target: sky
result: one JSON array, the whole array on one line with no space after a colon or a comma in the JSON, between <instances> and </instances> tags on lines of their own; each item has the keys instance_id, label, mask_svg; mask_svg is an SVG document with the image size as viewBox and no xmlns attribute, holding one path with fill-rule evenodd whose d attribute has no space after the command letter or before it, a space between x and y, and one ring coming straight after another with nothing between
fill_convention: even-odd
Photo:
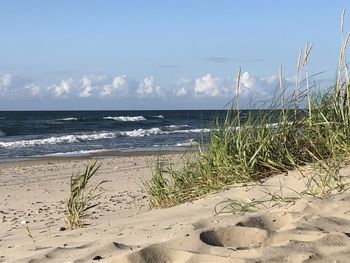
<instances>
[{"instance_id":1,"label":"sky","mask_svg":"<svg viewBox=\"0 0 350 263\"><path fill-rule=\"evenodd\" d=\"M350 2L339 0L330 1L300 0L287 1L273 0L179 0L175 1L165 0L100 0L40 0L0 0L0 110L140 110L163 109L223 109L235 95L237 69L241 68L239 100L245 108L254 100L269 100L278 86L278 70L282 65L283 79L287 87L295 87L296 64L299 51L308 42L312 47L308 68L309 75L318 74L312 82L319 87L327 86L334 77L336 72L339 48L341 44L340 21L342 10L347 7L349 13L345 18L345 31L350 30Z\"/></svg>"}]
</instances>

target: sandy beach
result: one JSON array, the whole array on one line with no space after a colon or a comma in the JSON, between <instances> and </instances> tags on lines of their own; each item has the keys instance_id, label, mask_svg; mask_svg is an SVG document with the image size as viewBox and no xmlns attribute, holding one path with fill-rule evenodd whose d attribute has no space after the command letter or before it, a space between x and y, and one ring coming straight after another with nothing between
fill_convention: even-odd
<instances>
[{"instance_id":1,"label":"sandy beach","mask_svg":"<svg viewBox=\"0 0 350 263\"><path fill-rule=\"evenodd\" d=\"M349 52L350 38L349 1L128 1L25 1L3 0L0 9L0 197L0 263L297 263L350 263L350 75Z\"/></svg>"},{"instance_id":2,"label":"sandy beach","mask_svg":"<svg viewBox=\"0 0 350 263\"><path fill-rule=\"evenodd\" d=\"M65 202L68 196L69 179L72 173L81 172L92 160L88 158L66 159L44 159L0 164L0 211L1 215L0 242L0 262L347 262L350 254L350 193L344 193L323 199L307 197L297 200L295 192L303 192L308 172L301 173L296 171L274 176L258 184L236 186L222 192L210 195L205 198L171 208L150 210L147 195L142 188L142 181L150 177L152 164L158 156L140 154L136 156L123 156L100 159L101 167L94 180L109 180L103 186L104 192L100 200L101 203L86 220L87 225L83 228L75 230L65 229ZM233 198L239 200L263 200L267 193L278 193L290 201L278 205L274 202L267 203L256 212L223 213L216 216L214 211L218 204L227 198ZM161 157L176 163L180 154L168 154ZM29 237L24 227L21 223L25 219L33 237ZM350 169L344 169L340 172L346 177L350 173Z\"/></svg>"}]
</instances>

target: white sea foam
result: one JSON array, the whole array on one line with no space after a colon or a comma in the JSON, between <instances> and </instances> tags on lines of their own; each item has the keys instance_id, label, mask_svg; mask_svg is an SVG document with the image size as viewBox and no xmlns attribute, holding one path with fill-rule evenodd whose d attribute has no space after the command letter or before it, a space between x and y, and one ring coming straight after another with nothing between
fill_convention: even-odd
<instances>
[{"instance_id":1,"label":"white sea foam","mask_svg":"<svg viewBox=\"0 0 350 263\"><path fill-rule=\"evenodd\" d=\"M123 136L134 137L141 137L153 135L166 135L170 134L187 133L199 133L204 132L202 133L210 132L210 129L197 129L177 130L171 130L165 131L167 130L162 130L159 128L152 128L148 129L135 129L137 130L119 132L119 134Z\"/></svg>"},{"instance_id":2,"label":"white sea foam","mask_svg":"<svg viewBox=\"0 0 350 263\"><path fill-rule=\"evenodd\" d=\"M198 141L197 143L194 139L190 139L190 140L184 142L178 143L174 146L178 147L186 147L198 145Z\"/></svg>"},{"instance_id":3,"label":"white sea foam","mask_svg":"<svg viewBox=\"0 0 350 263\"><path fill-rule=\"evenodd\" d=\"M41 139L22 140L10 142L0 142L0 147L9 148L19 148L35 146L45 145L63 143L73 143L78 142L78 141L74 135L67 135L65 136L53 137Z\"/></svg>"},{"instance_id":4,"label":"white sea foam","mask_svg":"<svg viewBox=\"0 0 350 263\"><path fill-rule=\"evenodd\" d=\"M158 115L156 116L152 116L153 118L157 118L164 119L164 116L162 115Z\"/></svg>"},{"instance_id":5,"label":"white sea foam","mask_svg":"<svg viewBox=\"0 0 350 263\"><path fill-rule=\"evenodd\" d=\"M42 155L36 155L39 156L66 156L87 155L92 153L103 152L101 151L106 151L106 149L101 149L99 150L82 150L78 151L64 152L55 153Z\"/></svg>"},{"instance_id":6,"label":"white sea foam","mask_svg":"<svg viewBox=\"0 0 350 263\"><path fill-rule=\"evenodd\" d=\"M175 130L180 130L185 128L189 128L191 126L187 125L167 125L169 126L164 126L164 130L170 130L168 131Z\"/></svg>"},{"instance_id":7,"label":"white sea foam","mask_svg":"<svg viewBox=\"0 0 350 263\"><path fill-rule=\"evenodd\" d=\"M66 121L76 121L79 119L74 117L73 117L70 117L66 118L59 119L57 120Z\"/></svg>"},{"instance_id":8,"label":"white sea foam","mask_svg":"<svg viewBox=\"0 0 350 263\"><path fill-rule=\"evenodd\" d=\"M21 148L39 146L47 145L64 144L71 144L84 141L91 141L105 139L112 139L118 136L137 137L142 137L154 135L165 135L183 133L201 133L210 132L210 129L198 129L176 130L171 130L165 131L155 127L156 128L144 129L137 129L128 131L106 132L100 132L85 134L66 135L39 139L32 139L13 141L6 141L0 142L0 148ZM2 133L2 137L6 134Z\"/></svg>"},{"instance_id":9,"label":"white sea foam","mask_svg":"<svg viewBox=\"0 0 350 263\"><path fill-rule=\"evenodd\" d=\"M126 131L120 132L121 135L131 137L141 137L153 135L160 134L163 132L158 128L151 128L149 129L138 129L130 131Z\"/></svg>"},{"instance_id":10,"label":"white sea foam","mask_svg":"<svg viewBox=\"0 0 350 263\"><path fill-rule=\"evenodd\" d=\"M104 133L85 134L77 135L66 135L62 136L45 138L41 139L37 139L23 140L8 142L0 142L0 147L7 148L20 148L37 146L48 145L52 145L64 143L69 144L76 143L80 141L89 141L94 140L107 139L116 137L115 133L104 132Z\"/></svg>"},{"instance_id":11,"label":"white sea foam","mask_svg":"<svg viewBox=\"0 0 350 263\"><path fill-rule=\"evenodd\" d=\"M122 121L126 122L139 121L146 121L147 119L145 117L141 116L119 116L115 117L107 116L109 117L105 117L102 119L109 120Z\"/></svg>"},{"instance_id":12,"label":"white sea foam","mask_svg":"<svg viewBox=\"0 0 350 263\"><path fill-rule=\"evenodd\" d=\"M74 136L79 140L84 141L98 140L103 139L109 139L117 137L115 132L102 132L100 133L86 134L78 135Z\"/></svg>"},{"instance_id":13,"label":"white sea foam","mask_svg":"<svg viewBox=\"0 0 350 263\"><path fill-rule=\"evenodd\" d=\"M211 131L211 129L207 128L199 129L198 127L197 129L193 129L179 130L171 131L167 133L207 133Z\"/></svg>"}]
</instances>

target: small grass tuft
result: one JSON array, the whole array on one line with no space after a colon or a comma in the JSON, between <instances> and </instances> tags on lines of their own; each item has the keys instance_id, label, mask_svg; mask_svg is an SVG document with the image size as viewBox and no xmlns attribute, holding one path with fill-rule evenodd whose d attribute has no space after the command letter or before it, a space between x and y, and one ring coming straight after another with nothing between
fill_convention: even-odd
<instances>
[{"instance_id":1,"label":"small grass tuft","mask_svg":"<svg viewBox=\"0 0 350 263\"><path fill-rule=\"evenodd\" d=\"M334 193L339 193L344 192L349 189L349 184L344 182L342 177L339 172L342 166L343 162L339 160L320 160L312 165L313 169L312 168L313 173L308 178L306 185L306 190L301 193L303 195L309 195L314 197L323 198L328 197Z\"/></svg>"},{"instance_id":2,"label":"small grass tuft","mask_svg":"<svg viewBox=\"0 0 350 263\"><path fill-rule=\"evenodd\" d=\"M280 188L274 192L270 192L264 191L264 195L260 198L256 199L252 199L246 198L245 200L231 199L230 198L218 203L215 207L214 211L216 215L227 213L246 212L254 212L258 211L262 209L266 209L274 207L279 207L287 205L293 205L297 199L301 199L301 195L291 189L288 189L295 193L295 195L291 195L285 196L283 193L283 189L281 185Z\"/></svg>"},{"instance_id":3,"label":"small grass tuft","mask_svg":"<svg viewBox=\"0 0 350 263\"><path fill-rule=\"evenodd\" d=\"M100 197L101 193L96 193L101 185L107 181L102 181L93 186L89 186L90 181L100 167L96 161L86 167L85 172L81 174L76 176L72 175L70 181L70 195L67 204L67 216L66 221L67 225L70 229L74 229L79 228L84 226L83 220L86 216L87 212L98 205L97 199Z\"/></svg>"},{"instance_id":4,"label":"small grass tuft","mask_svg":"<svg viewBox=\"0 0 350 263\"><path fill-rule=\"evenodd\" d=\"M21 224L24 228L28 237L34 242L34 237L31 230L28 225L28 222L25 220L24 219L21 223Z\"/></svg>"}]
</instances>

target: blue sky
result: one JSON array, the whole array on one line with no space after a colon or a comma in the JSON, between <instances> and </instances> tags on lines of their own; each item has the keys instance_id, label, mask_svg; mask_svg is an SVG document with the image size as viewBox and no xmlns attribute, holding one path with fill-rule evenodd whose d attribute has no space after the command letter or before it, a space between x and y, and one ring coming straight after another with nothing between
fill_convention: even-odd
<instances>
[{"instance_id":1,"label":"blue sky","mask_svg":"<svg viewBox=\"0 0 350 263\"><path fill-rule=\"evenodd\" d=\"M252 1L215 0L210 1L200 0L153 0L107 1L71 0L67 1L33 0L29 1L1 0L0 8L0 110L82 109L200 109L223 108L233 95L237 68L242 67L244 86L247 90L242 96L243 104L248 102L251 96L268 99L277 85L276 77L279 65L283 65L285 82L293 84L297 54L307 41L313 45L309 68L310 73L325 72L318 77L320 83L333 78L336 69L338 52L341 41L340 30L340 16L344 7L350 11L350 1L299 1L258 0ZM349 14L344 27L350 31Z\"/></svg>"}]
</instances>

